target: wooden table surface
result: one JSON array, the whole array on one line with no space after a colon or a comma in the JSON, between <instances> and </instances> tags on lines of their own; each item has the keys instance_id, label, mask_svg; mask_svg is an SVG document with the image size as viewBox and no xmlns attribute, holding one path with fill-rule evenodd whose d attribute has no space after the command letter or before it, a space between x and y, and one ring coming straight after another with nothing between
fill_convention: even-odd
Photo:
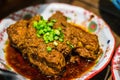
<instances>
[{"instance_id":1,"label":"wooden table surface","mask_svg":"<svg viewBox=\"0 0 120 80\"><path fill-rule=\"evenodd\" d=\"M118 11L110 1L111 0L65 0L67 1L63 0L58 0L59 2L63 2L77 6L83 7L84 8L94 13L103 19L110 27L114 35L116 40L116 44L115 49L120 45L120 21L119 23L120 17L120 11ZM44 1L40 0L36 0L33 2L32 0L28 0L32 2L27 2L26 4L24 3L23 5L22 2L18 2L22 4L17 5L19 6L15 5L11 6L11 5L9 6L8 4L8 7L14 7L14 9L10 11L9 9L8 11L6 7L3 7L3 12L0 12L1 16L0 18L4 18L5 17L11 13L23 8L34 4L41 4L41 2L43 3L53 1L51 0L46 0L48 1L42 0ZM91 79L92 80L112 80L111 71L110 72L111 65L111 61L106 68L98 74ZM18 0L21 1L25 1L23 0ZM27 4L29 3L29 5L25 5Z\"/></svg>"}]
</instances>

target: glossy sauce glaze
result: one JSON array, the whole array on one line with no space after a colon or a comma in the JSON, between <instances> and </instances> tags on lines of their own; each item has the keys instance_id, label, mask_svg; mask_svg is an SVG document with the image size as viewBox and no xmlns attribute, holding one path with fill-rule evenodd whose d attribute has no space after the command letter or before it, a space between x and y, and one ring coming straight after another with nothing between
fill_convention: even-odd
<instances>
[{"instance_id":1,"label":"glossy sauce glaze","mask_svg":"<svg viewBox=\"0 0 120 80\"><path fill-rule=\"evenodd\" d=\"M6 59L8 64L17 72L25 77L29 78L31 80L68 80L79 77L84 73L88 71L95 65L95 61L91 62L86 59L81 58L75 63L71 63L66 65L66 67L64 71L61 75L57 75L53 77L47 76L46 76L42 74L41 73L37 67L33 66L28 62L30 61L25 60L22 56L19 51L18 51L12 47L11 48L10 44L7 44L6 49L5 47L6 55Z\"/></svg>"}]
</instances>

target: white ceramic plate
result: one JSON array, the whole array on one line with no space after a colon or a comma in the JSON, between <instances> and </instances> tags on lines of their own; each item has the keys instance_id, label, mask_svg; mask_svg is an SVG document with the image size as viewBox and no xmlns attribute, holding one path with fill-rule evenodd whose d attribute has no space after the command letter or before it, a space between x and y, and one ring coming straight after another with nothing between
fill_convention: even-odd
<instances>
[{"instance_id":1,"label":"white ceramic plate","mask_svg":"<svg viewBox=\"0 0 120 80\"><path fill-rule=\"evenodd\" d=\"M112 75L114 80L119 80L120 78L120 46L116 49L115 54L112 60L112 69L111 67Z\"/></svg>"},{"instance_id":2,"label":"white ceramic plate","mask_svg":"<svg viewBox=\"0 0 120 80\"><path fill-rule=\"evenodd\" d=\"M84 27L87 30L92 33L94 33L98 36L100 44L101 49L102 47L103 53L99 60L91 71L88 72L84 75L77 79L75 80L83 80L92 78L94 76L105 68L110 61L112 57L115 45L115 40L112 34L110 29L106 23L100 18L98 17L94 14L93 13L86 10L80 7L72 6L67 4L53 3L52 4L40 5L32 6L21 10L10 15L5 19L1 20L0 25L0 62L3 62L0 65L1 68L5 68L7 69L3 64L3 63L6 64L5 58L3 57L5 56L4 53L3 49L6 41L8 37L7 38L6 28L11 24L15 22L14 20L18 20L27 16L31 15L33 16L37 14L40 14L46 18L44 19L48 19L54 12L59 10L59 11L63 12L64 15L68 17L69 17L69 19L68 21ZM11 19L8 19L9 18Z\"/></svg>"}]
</instances>

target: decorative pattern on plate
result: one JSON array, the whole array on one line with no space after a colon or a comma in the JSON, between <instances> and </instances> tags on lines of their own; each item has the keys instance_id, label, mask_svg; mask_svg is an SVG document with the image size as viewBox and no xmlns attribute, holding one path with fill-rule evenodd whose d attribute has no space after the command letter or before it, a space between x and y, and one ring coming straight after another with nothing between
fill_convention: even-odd
<instances>
[{"instance_id":1,"label":"decorative pattern on plate","mask_svg":"<svg viewBox=\"0 0 120 80\"><path fill-rule=\"evenodd\" d=\"M100 47L102 48L103 52L103 53L99 59L96 63L95 67L90 71L88 72L84 75L77 79L78 80L82 80L89 79L98 73L105 68L110 61L110 60L112 56L115 45L115 40L112 34L110 29L107 24L105 24L103 20L95 15L95 14L84 9L80 7L72 6L67 4L54 3L50 4L40 5L35 6L31 6L14 13L8 16L7 18L10 18L14 20L18 20L22 18L25 18L26 13L28 16L28 14L33 16L37 14L41 14L45 19L47 19L54 13L56 12L54 11L61 11L66 17L67 15L68 21L69 22L74 23L81 26L82 27L88 31L97 35L100 43ZM2 27L1 27L0 28L1 28L0 32L4 32L6 34L3 34L2 38L6 37L4 38L6 39L2 39L2 41L0 43L0 52L3 52L1 53L0 54L0 58L3 60L5 60L4 56L4 52L1 50L4 48L4 44L7 38L7 34L3 30L4 27L5 27L5 28L9 26L10 24L14 23L14 21L4 20L4 18L0 24L0 26L2 26L3 26L3 29ZM7 25L6 25L7 23L11 23Z\"/></svg>"},{"instance_id":2,"label":"decorative pattern on plate","mask_svg":"<svg viewBox=\"0 0 120 80\"><path fill-rule=\"evenodd\" d=\"M114 80L119 80L120 78L120 45L116 50L115 54L112 60L112 69L111 72L112 70L112 75Z\"/></svg>"},{"instance_id":3,"label":"decorative pattern on plate","mask_svg":"<svg viewBox=\"0 0 120 80\"><path fill-rule=\"evenodd\" d=\"M93 21L92 20L89 24L88 29L89 32L93 32L96 31L97 28L97 24Z\"/></svg>"},{"instance_id":4,"label":"decorative pattern on plate","mask_svg":"<svg viewBox=\"0 0 120 80\"><path fill-rule=\"evenodd\" d=\"M11 69L7 66L9 65L6 65L5 57L4 50L4 46L5 48L6 41L8 38L6 31L6 28L11 24L15 22L16 21L14 21L10 19L3 19L2 21L1 19L0 26L0 68L5 69Z\"/></svg>"}]
</instances>

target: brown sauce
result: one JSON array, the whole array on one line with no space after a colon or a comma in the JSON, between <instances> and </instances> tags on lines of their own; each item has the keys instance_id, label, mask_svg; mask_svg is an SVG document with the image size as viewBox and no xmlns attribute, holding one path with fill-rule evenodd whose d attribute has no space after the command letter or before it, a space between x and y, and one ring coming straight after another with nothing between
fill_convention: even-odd
<instances>
[{"instance_id":1,"label":"brown sauce","mask_svg":"<svg viewBox=\"0 0 120 80\"><path fill-rule=\"evenodd\" d=\"M30 65L30 64L27 60L23 59L22 55L15 49L14 48L9 45L11 44L7 44L6 51L6 58L7 62L15 71L24 76L32 80L68 80L79 77L84 73L88 71L94 66L95 62L88 62L88 60L84 59L79 59L81 60L77 63L73 63L66 65L66 71L61 75L63 76L56 76L54 77L46 76L42 74L41 73L38 69Z\"/></svg>"}]
</instances>

